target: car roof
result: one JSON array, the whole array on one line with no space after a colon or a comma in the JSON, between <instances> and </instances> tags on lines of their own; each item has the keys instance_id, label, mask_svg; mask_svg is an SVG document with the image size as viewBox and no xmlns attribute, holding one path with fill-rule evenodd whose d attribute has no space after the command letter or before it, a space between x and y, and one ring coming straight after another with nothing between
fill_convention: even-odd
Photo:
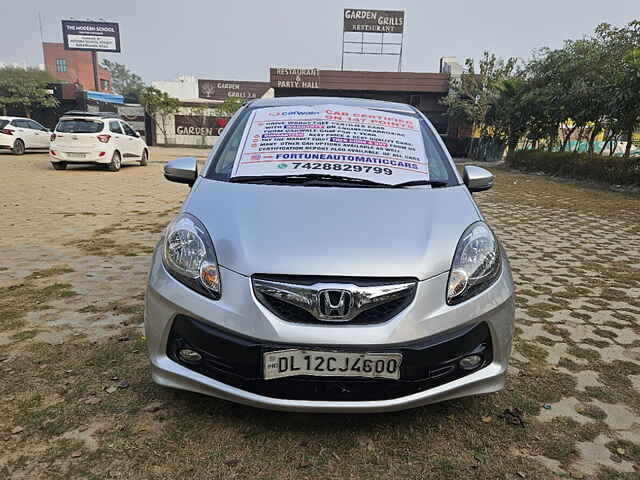
<instances>
[{"instance_id":1,"label":"car roof","mask_svg":"<svg viewBox=\"0 0 640 480\"><path fill-rule=\"evenodd\" d=\"M99 121L102 120L121 120L117 117L101 117L86 115L79 114L77 115L73 115L65 114L59 118L62 120L79 119Z\"/></svg>"},{"instance_id":2,"label":"car roof","mask_svg":"<svg viewBox=\"0 0 640 480\"><path fill-rule=\"evenodd\" d=\"M25 117L6 116L0 116L0 119L3 120L11 120L18 119L31 120Z\"/></svg>"},{"instance_id":3,"label":"car roof","mask_svg":"<svg viewBox=\"0 0 640 480\"><path fill-rule=\"evenodd\" d=\"M62 116L65 117L72 117L93 118L115 118L120 119L119 114L115 112L99 112L77 111L72 110L64 113Z\"/></svg>"},{"instance_id":4,"label":"car roof","mask_svg":"<svg viewBox=\"0 0 640 480\"><path fill-rule=\"evenodd\" d=\"M416 113L416 111L412 106L402 103L360 98L332 97L302 96L297 97L281 97L257 99L252 101L249 106L251 108L276 107L306 105L316 105L329 104L367 108L379 109L409 113Z\"/></svg>"}]
</instances>

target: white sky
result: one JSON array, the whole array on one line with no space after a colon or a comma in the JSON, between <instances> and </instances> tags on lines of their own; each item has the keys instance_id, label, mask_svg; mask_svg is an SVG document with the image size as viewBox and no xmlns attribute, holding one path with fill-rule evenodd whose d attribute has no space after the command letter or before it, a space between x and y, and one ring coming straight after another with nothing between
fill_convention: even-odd
<instances>
[{"instance_id":1,"label":"white sky","mask_svg":"<svg viewBox=\"0 0 640 480\"><path fill-rule=\"evenodd\" d=\"M398 1L366 0L196 0L173 1L159 0L29 0L0 2L0 62L19 62L34 66L43 63L38 15L42 15L44 40L62 42L60 19L103 19L120 23L122 53L107 56L125 65L148 81L173 79L179 75L235 80L268 80L270 66L340 69L343 8L364 8L405 10L405 26L403 71L436 72L441 56L457 56L461 62L467 57L478 58L486 48L502 57L513 56L527 58L532 50L544 46L559 47L566 38L579 38L590 33L601 22L622 25L640 16L640 0L610 0L604 3L596 0L538 0L534 2L518 0ZM395 57L354 57L345 59L345 69L395 70Z\"/></svg>"}]
</instances>

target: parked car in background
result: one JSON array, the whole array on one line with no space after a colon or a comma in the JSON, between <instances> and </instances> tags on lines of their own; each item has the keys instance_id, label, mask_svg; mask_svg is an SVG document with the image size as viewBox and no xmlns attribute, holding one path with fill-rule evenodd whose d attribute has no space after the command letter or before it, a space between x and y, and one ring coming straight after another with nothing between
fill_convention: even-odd
<instances>
[{"instance_id":1,"label":"parked car in background","mask_svg":"<svg viewBox=\"0 0 640 480\"><path fill-rule=\"evenodd\" d=\"M503 388L512 344L515 294L507 254L482 215L471 194L492 188L493 174L479 167L467 166L460 176L431 122L414 107L400 103L342 98L299 97L255 100L238 111L223 132L199 175L195 158L176 159L165 166L165 178L193 186L180 212L170 223L154 252L146 296L145 327L153 380L158 384L197 392L253 406L286 411L342 412L379 412L405 409L463 396L493 392Z\"/></svg>"},{"instance_id":2,"label":"parked car in background","mask_svg":"<svg viewBox=\"0 0 640 480\"><path fill-rule=\"evenodd\" d=\"M130 125L112 113L68 112L60 118L51 136L50 151L50 157L52 165L56 170L63 170L70 164L101 164L105 166L111 171L119 171L123 163L130 162L136 162L143 166L148 164L149 152L146 143Z\"/></svg>"},{"instance_id":3,"label":"parked car in background","mask_svg":"<svg viewBox=\"0 0 640 480\"><path fill-rule=\"evenodd\" d=\"M10 149L15 155L22 155L25 151L29 150L48 149L50 140L50 130L32 119L20 117L0 116L0 149Z\"/></svg>"}]
</instances>

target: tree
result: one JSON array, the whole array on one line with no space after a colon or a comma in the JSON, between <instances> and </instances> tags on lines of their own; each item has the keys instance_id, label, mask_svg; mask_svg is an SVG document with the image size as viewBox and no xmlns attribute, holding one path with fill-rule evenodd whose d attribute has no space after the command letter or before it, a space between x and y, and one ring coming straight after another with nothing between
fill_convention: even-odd
<instances>
[{"instance_id":1,"label":"tree","mask_svg":"<svg viewBox=\"0 0 640 480\"><path fill-rule=\"evenodd\" d=\"M636 49L629 52L625 55L623 67L614 78L614 84L617 91L613 95L621 128L627 138L627 142L624 154L624 158L629 158L633 140L633 133L640 122L640 49Z\"/></svg>"},{"instance_id":2,"label":"tree","mask_svg":"<svg viewBox=\"0 0 640 480\"><path fill-rule=\"evenodd\" d=\"M29 119L34 108L53 108L57 106L59 102L49 91L48 86L51 83L59 83L59 81L47 72L35 69L28 69L9 67L0 68L0 106L4 115L9 107L20 108Z\"/></svg>"},{"instance_id":3,"label":"tree","mask_svg":"<svg viewBox=\"0 0 640 480\"><path fill-rule=\"evenodd\" d=\"M169 117L178 112L180 105L180 100L169 95L165 92L159 90L154 87L145 87L140 93L140 101L146 112L163 134L165 145L167 142L167 128ZM159 116L160 121L157 120Z\"/></svg>"},{"instance_id":4,"label":"tree","mask_svg":"<svg viewBox=\"0 0 640 480\"><path fill-rule=\"evenodd\" d=\"M596 38L603 44L607 54L607 64L608 70L604 87L607 91L608 111L611 120L612 128L622 134L627 140L624 156L628 158L631 152L633 132L640 123L640 20L635 20L623 27L614 27L605 23L599 25L596 29Z\"/></svg>"},{"instance_id":5,"label":"tree","mask_svg":"<svg viewBox=\"0 0 640 480\"><path fill-rule=\"evenodd\" d=\"M498 94L491 104L486 115L486 122L493 127L494 136L507 143L509 153L514 152L520 139L528 130L532 106L530 99L530 85L525 78L521 77L504 78L497 88Z\"/></svg>"},{"instance_id":6,"label":"tree","mask_svg":"<svg viewBox=\"0 0 640 480\"><path fill-rule=\"evenodd\" d=\"M493 141L495 137L495 131L489 123L488 113L499 94L499 90L504 80L516 74L518 59L513 57L506 60L500 59L486 51L476 66L472 58L465 61L465 71L460 78L451 78L450 83L450 89L448 95L441 102L448 107L448 116L454 120L472 124L480 132L480 142L474 147L478 150L470 153L474 155L479 155L479 151L486 151L489 147L493 150L496 146Z\"/></svg>"},{"instance_id":7,"label":"tree","mask_svg":"<svg viewBox=\"0 0 640 480\"><path fill-rule=\"evenodd\" d=\"M472 123L480 133L480 148L484 139L506 141L511 152L523 137L536 148L565 151L573 134L577 132L576 152L582 146L581 141L586 140L589 154L595 154L595 139L602 134L604 141L598 153L602 153L610 145L610 155L615 151L613 144L620 138L628 139L625 157L630 156L632 135L640 124L640 19L621 27L614 27L605 23L598 26L593 35L577 40L566 40L562 48L553 50L542 47L521 69L512 58L504 62L485 52L477 73L472 60L466 60L467 72L458 79L452 80L449 94L443 102L448 108L448 115L453 119Z\"/></svg>"},{"instance_id":8,"label":"tree","mask_svg":"<svg viewBox=\"0 0 640 480\"><path fill-rule=\"evenodd\" d=\"M234 98L227 98L219 108L220 111L225 115L230 117L246 103L242 100Z\"/></svg>"},{"instance_id":9,"label":"tree","mask_svg":"<svg viewBox=\"0 0 640 480\"><path fill-rule=\"evenodd\" d=\"M144 82L140 76L130 71L125 65L105 59L103 59L102 66L110 72L112 76L112 87L115 92L124 96L126 101L134 103L138 102L141 91L145 88Z\"/></svg>"}]
</instances>

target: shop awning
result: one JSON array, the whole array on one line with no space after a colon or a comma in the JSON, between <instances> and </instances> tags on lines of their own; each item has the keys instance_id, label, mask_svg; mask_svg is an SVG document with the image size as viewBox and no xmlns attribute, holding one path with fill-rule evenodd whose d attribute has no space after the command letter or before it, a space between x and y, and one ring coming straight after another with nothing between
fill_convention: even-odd
<instances>
[{"instance_id":1,"label":"shop awning","mask_svg":"<svg viewBox=\"0 0 640 480\"><path fill-rule=\"evenodd\" d=\"M87 99L91 99L109 103L124 104L124 98L122 95L103 92L93 91L86 91L86 95Z\"/></svg>"}]
</instances>

